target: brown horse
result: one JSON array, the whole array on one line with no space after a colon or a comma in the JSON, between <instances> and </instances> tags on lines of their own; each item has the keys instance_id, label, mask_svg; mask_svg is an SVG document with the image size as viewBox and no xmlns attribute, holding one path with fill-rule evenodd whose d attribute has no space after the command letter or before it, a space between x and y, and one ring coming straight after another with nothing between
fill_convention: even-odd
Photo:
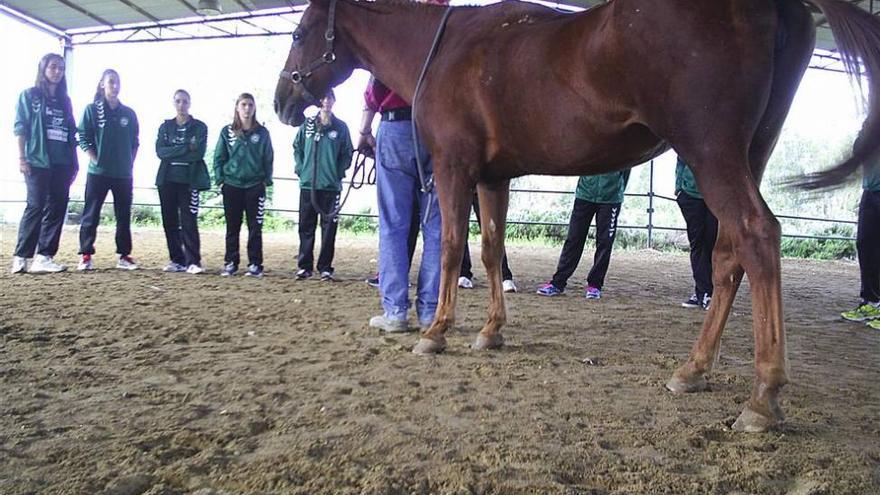
<instances>
[{"instance_id":1,"label":"brown horse","mask_svg":"<svg viewBox=\"0 0 880 495\"><path fill-rule=\"evenodd\" d=\"M487 350L504 344L500 329L506 320L500 273L510 179L527 174L572 175L599 174L638 165L672 147L693 169L699 187L720 225L713 257L714 298L688 362L678 368L666 386L675 393L705 390L705 378L719 352L720 337L744 273L749 276L752 291L756 383L734 428L759 432L782 423L779 393L787 379L780 276L780 226L761 197L758 186L814 46L815 30L809 9L802 0L616 0L579 14L562 14L530 3L506 2L486 7L455 7L423 84L417 112L421 135L433 156L443 233L442 278L436 319L412 351L433 354L445 349L444 333L453 325L457 280L473 189L480 191L483 256L490 287L489 316L473 347ZM312 0L300 23L276 91L276 111L283 122L300 126L305 108L328 89L347 79L355 68L365 68L408 101L412 101L418 76L445 8L396 0ZM837 185L880 149L880 22L866 12L840 0L804 0L826 15L851 76L864 64L870 92L868 117L851 159L808 180L811 186Z\"/></svg>"}]
</instances>

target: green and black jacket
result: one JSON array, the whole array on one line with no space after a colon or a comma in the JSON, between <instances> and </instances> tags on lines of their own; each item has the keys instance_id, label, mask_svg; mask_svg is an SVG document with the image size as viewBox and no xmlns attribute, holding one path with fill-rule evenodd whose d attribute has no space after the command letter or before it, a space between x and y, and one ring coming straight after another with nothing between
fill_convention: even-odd
<instances>
[{"instance_id":1,"label":"green and black jacket","mask_svg":"<svg viewBox=\"0 0 880 495\"><path fill-rule=\"evenodd\" d=\"M207 143L207 126L200 120L191 117L187 123L179 128L175 118L164 121L159 129L156 144L156 152L161 161L156 180L156 186L162 186L169 178L170 172L178 168L185 169L184 180L189 184L191 189L202 191L210 189L210 176L204 159Z\"/></svg>"},{"instance_id":2,"label":"green and black jacket","mask_svg":"<svg viewBox=\"0 0 880 495\"><path fill-rule=\"evenodd\" d=\"M699 191L697 185L696 180L690 167L680 158L678 158L676 166L675 177L675 189L676 195L681 192L684 192L693 198L702 199L703 197Z\"/></svg>"},{"instance_id":3,"label":"green and black jacket","mask_svg":"<svg viewBox=\"0 0 880 495\"><path fill-rule=\"evenodd\" d=\"M872 163L866 163L863 167L863 189L874 192L880 192L880 160L876 160Z\"/></svg>"},{"instance_id":4,"label":"green and black jacket","mask_svg":"<svg viewBox=\"0 0 880 495\"><path fill-rule=\"evenodd\" d=\"M42 115L46 107L45 99L42 90L36 87L32 87L22 92L17 102L14 126L14 135L25 137L25 158L32 167L49 169L52 165L49 153L49 147L46 124ZM76 124L73 117L73 112L70 98L66 97L63 101L58 102L64 107L67 132L67 143L69 147L69 158L74 169L78 170L78 163L76 149Z\"/></svg>"},{"instance_id":5,"label":"green and black jacket","mask_svg":"<svg viewBox=\"0 0 880 495\"><path fill-rule=\"evenodd\" d=\"M331 114L331 123L325 127L320 124L319 116L308 118L300 128L293 144L295 167L295 172L300 179L300 188L308 190L341 191L341 181L350 165L353 152L353 146L347 125L341 120ZM317 168L317 180L312 180L315 176L315 168Z\"/></svg>"},{"instance_id":6,"label":"green and black jacket","mask_svg":"<svg viewBox=\"0 0 880 495\"><path fill-rule=\"evenodd\" d=\"M114 178L131 178L135 153L139 145L139 126L136 114L132 109L120 103L117 108L112 109L106 100L102 99L87 106L78 130L80 147L85 151L94 150L98 157L97 162L91 162L87 173Z\"/></svg>"},{"instance_id":7,"label":"green and black jacket","mask_svg":"<svg viewBox=\"0 0 880 495\"><path fill-rule=\"evenodd\" d=\"M583 176L579 179L575 194L576 198L594 203L607 204L623 203L625 190L630 176L630 169L622 171L590 176Z\"/></svg>"},{"instance_id":8,"label":"green and black jacket","mask_svg":"<svg viewBox=\"0 0 880 495\"><path fill-rule=\"evenodd\" d=\"M224 126L220 133L217 145L214 152L214 180L217 185L224 184L240 188L249 188L262 183L268 186L272 185L273 166L274 154L269 132L264 126L257 124L254 128L239 135L233 132L231 125Z\"/></svg>"}]
</instances>

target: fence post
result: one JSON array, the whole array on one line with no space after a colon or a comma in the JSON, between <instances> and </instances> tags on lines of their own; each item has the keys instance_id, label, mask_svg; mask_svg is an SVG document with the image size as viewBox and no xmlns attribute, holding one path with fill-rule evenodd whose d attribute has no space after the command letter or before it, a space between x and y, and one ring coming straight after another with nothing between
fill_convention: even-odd
<instances>
[{"instance_id":1,"label":"fence post","mask_svg":"<svg viewBox=\"0 0 880 495\"><path fill-rule=\"evenodd\" d=\"M653 184L654 174L654 160L652 159L649 165L649 180L648 203L647 214L648 212L647 239L647 249L653 249L653 241L652 237L653 231L654 196Z\"/></svg>"}]
</instances>

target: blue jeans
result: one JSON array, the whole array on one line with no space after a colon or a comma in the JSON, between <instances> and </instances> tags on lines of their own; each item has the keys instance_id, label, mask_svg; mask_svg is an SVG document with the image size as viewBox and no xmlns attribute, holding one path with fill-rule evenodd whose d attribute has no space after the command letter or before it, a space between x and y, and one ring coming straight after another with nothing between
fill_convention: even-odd
<instances>
[{"instance_id":1,"label":"blue jeans","mask_svg":"<svg viewBox=\"0 0 880 495\"><path fill-rule=\"evenodd\" d=\"M425 326L433 321L438 300L440 278L441 242L441 218L436 193L426 194L421 192L412 138L410 121L381 122L377 135L377 185L379 228L379 269L380 291L385 317L394 320L406 320L410 303L408 294L409 266L407 241L414 207L418 204L423 240L423 253L419 270L416 301L416 311L420 325ZM432 165L427 151L423 147L419 150L426 175L431 173Z\"/></svg>"}]
</instances>

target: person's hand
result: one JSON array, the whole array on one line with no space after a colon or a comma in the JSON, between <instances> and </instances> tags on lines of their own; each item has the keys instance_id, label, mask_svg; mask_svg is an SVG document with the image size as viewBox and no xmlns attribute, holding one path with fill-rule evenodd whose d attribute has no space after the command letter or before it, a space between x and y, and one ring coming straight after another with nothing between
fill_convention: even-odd
<instances>
[{"instance_id":1,"label":"person's hand","mask_svg":"<svg viewBox=\"0 0 880 495\"><path fill-rule=\"evenodd\" d=\"M375 137L373 136L371 132L364 133L362 132L358 141L357 150L361 153L369 157L375 157L376 143Z\"/></svg>"},{"instance_id":2,"label":"person's hand","mask_svg":"<svg viewBox=\"0 0 880 495\"><path fill-rule=\"evenodd\" d=\"M21 173L25 176L29 176L31 173L31 167L29 163L26 158L21 158L20 160L19 169Z\"/></svg>"}]
</instances>

